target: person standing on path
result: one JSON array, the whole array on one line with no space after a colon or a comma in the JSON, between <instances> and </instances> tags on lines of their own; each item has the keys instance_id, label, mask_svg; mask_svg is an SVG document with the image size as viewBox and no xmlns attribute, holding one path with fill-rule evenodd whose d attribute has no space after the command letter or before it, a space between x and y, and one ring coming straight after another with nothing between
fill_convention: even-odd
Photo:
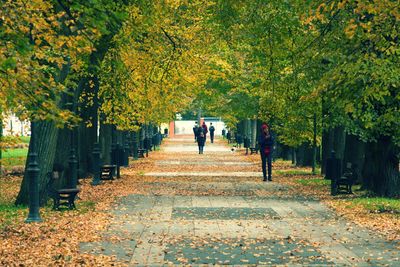
<instances>
[{"instance_id":1,"label":"person standing on path","mask_svg":"<svg viewBox=\"0 0 400 267\"><path fill-rule=\"evenodd\" d=\"M197 123L197 121L196 121L194 126L193 127L194 139L196 143L197 139L197 138L199 127Z\"/></svg>"},{"instance_id":2,"label":"person standing on path","mask_svg":"<svg viewBox=\"0 0 400 267\"><path fill-rule=\"evenodd\" d=\"M261 132L259 136L258 141L259 144L262 163L263 179L263 181L267 181L267 177L268 181L272 181L272 152L273 148L274 140L272 133L266 123L263 123L261 127ZM267 175L266 165L268 164L268 176Z\"/></svg>"},{"instance_id":3,"label":"person standing on path","mask_svg":"<svg viewBox=\"0 0 400 267\"><path fill-rule=\"evenodd\" d=\"M205 137L206 137L204 129L201 126L198 130L197 139L197 141L199 149L199 154L203 154L204 147L205 143Z\"/></svg>"},{"instance_id":4,"label":"person standing on path","mask_svg":"<svg viewBox=\"0 0 400 267\"><path fill-rule=\"evenodd\" d=\"M214 140L214 136L215 128L212 124L211 122L210 124L210 129L209 127L210 134L210 138L212 144Z\"/></svg>"},{"instance_id":5,"label":"person standing on path","mask_svg":"<svg viewBox=\"0 0 400 267\"><path fill-rule=\"evenodd\" d=\"M201 127L203 129L204 139L204 146L206 141L206 136L208 132L208 128L204 121L203 122L203 123Z\"/></svg>"}]
</instances>

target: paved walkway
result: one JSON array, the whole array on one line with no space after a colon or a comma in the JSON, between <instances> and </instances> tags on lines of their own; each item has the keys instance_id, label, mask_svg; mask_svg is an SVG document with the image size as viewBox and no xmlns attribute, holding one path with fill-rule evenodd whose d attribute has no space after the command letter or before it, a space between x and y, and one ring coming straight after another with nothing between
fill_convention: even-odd
<instances>
[{"instance_id":1,"label":"paved walkway","mask_svg":"<svg viewBox=\"0 0 400 267\"><path fill-rule=\"evenodd\" d=\"M253 166L256 172L258 167L246 161L244 156L232 151L221 142L206 145L204 155L198 155L196 145L191 138L179 137L166 142L161 152L168 157L158 161L154 165L164 168L165 172L148 172L143 175L156 178L148 183L155 188L179 188L178 192L192 192L170 195L157 194L145 195L131 195L120 199L116 208L111 211L112 223L107 231L103 233L103 241L99 242L81 244L81 252L108 255L115 255L117 261L125 263L130 266L161 266L182 265L199 266L207 265L278 266L400 266L400 253L394 246L372 232L337 217L321 203L317 201L287 197L260 197L255 192L260 189L273 192L286 189L277 182L262 182L259 173L246 171L242 172L235 171L229 172L230 166ZM195 167L200 165L205 168L225 166L226 171L210 172L187 171L191 166ZM177 164L183 167L182 171L169 171L176 170Z\"/></svg>"}]
</instances>

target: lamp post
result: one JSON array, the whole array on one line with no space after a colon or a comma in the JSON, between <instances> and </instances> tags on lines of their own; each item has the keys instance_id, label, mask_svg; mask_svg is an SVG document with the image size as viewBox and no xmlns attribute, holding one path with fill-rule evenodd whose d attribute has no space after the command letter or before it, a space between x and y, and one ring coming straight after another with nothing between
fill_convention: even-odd
<instances>
[{"instance_id":1,"label":"lamp post","mask_svg":"<svg viewBox=\"0 0 400 267\"><path fill-rule=\"evenodd\" d=\"M75 143L74 140L75 136L74 131L75 133L75 128L73 125L70 131L70 153L68 162L70 171L70 179L69 184L70 182L70 187L74 189L77 187L78 179L77 167L78 163L76 155ZM73 92L71 91L70 101L67 103L67 107L72 113L73 111Z\"/></svg>"},{"instance_id":2,"label":"lamp post","mask_svg":"<svg viewBox=\"0 0 400 267\"><path fill-rule=\"evenodd\" d=\"M129 152L130 148L129 143L129 134L128 132L124 132L124 140L123 155L124 159L123 161L123 165L124 167L128 167L129 165Z\"/></svg>"},{"instance_id":3,"label":"lamp post","mask_svg":"<svg viewBox=\"0 0 400 267\"><path fill-rule=\"evenodd\" d=\"M134 131L136 132L133 132L133 157L136 161L138 158L138 148L139 144L138 131Z\"/></svg>"},{"instance_id":4,"label":"lamp post","mask_svg":"<svg viewBox=\"0 0 400 267\"><path fill-rule=\"evenodd\" d=\"M93 178L92 185L94 185L95 186L100 184L101 183L100 178L100 153L99 140L99 125L97 122L96 128L97 126L96 137L96 142L94 143L92 152L93 158Z\"/></svg>"},{"instance_id":5,"label":"lamp post","mask_svg":"<svg viewBox=\"0 0 400 267\"><path fill-rule=\"evenodd\" d=\"M31 147L30 152L28 158L29 162L28 165L27 170L29 181L29 212L28 217L25 221L26 223L37 222L41 222L42 220L40 216L39 207L39 193L38 180L40 169L39 170L37 159L38 155L36 151L35 136L35 124L32 120L31 125Z\"/></svg>"}]
</instances>

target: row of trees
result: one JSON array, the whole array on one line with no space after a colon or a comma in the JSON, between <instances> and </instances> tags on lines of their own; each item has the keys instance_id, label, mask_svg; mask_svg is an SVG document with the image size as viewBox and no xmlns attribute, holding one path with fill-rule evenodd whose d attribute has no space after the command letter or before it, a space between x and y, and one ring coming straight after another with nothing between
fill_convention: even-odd
<instances>
[{"instance_id":1,"label":"row of trees","mask_svg":"<svg viewBox=\"0 0 400 267\"><path fill-rule=\"evenodd\" d=\"M400 192L398 158L400 137L399 112L399 15L395 0L371 1L339 0L321 1L292 1L178 0L149 1L143 0L92 1L40 0L9 0L1 2L0 17L0 109L4 112L11 112L35 122L35 146L39 154L41 191L45 190L46 176L55 162L67 162L70 143L77 143L80 177L86 176L91 169L92 161L91 152L99 134L103 156L109 153L113 127L123 130L137 131L141 125L156 124L173 119L176 112L194 108L223 117L231 128L246 118L268 120L277 133L281 143L293 148L322 145L323 163L332 148L346 161L357 162L363 171L363 185L381 195L395 196ZM25 176L17 203L27 203L27 180Z\"/></svg>"},{"instance_id":2,"label":"row of trees","mask_svg":"<svg viewBox=\"0 0 400 267\"><path fill-rule=\"evenodd\" d=\"M218 38L212 47L224 63L213 67L223 73L215 79L209 79L204 87L204 95L199 102L204 102L209 95L216 96L208 104L209 111L221 115L234 128L238 122L248 118L268 121L279 136L279 141L299 152L313 153L315 160L317 147L322 147L322 172L325 171L325 161L333 149L344 163L351 162L358 165L364 188L369 189L380 195L395 196L400 195L399 158L400 131L399 64L399 23L398 2L389 0L377 1L334 0L330 1L229 1L218 1L213 8L213 27Z\"/></svg>"},{"instance_id":3,"label":"row of trees","mask_svg":"<svg viewBox=\"0 0 400 267\"><path fill-rule=\"evenodd\" d=\"M193 75L200 76L201 54L192 52L194 48L200 44L202 15L208 6L204 1L161 1L151 2L143 0L95 1L36 0L30 1L16 0L1 2L0 15L0 110L17 114L21 119L28 118L32 123L32 133L35 137L31 141L29 150L35 149L38 154L40 195L45 196L48 174L56 162L67 166L71 148L76 147L80 177L85 177L91 172L93 163L92 152L94 143L100 141L104 163L109 157L113 128L123 131L138 131L144 125L157 125L161 122L171 120L177 111L187 107L195 93L196 80ZM28 204L28 178L26 174L23 180L16 204ZM43 196L40 203L46 202Z\"/></svg>"}]
</instances>

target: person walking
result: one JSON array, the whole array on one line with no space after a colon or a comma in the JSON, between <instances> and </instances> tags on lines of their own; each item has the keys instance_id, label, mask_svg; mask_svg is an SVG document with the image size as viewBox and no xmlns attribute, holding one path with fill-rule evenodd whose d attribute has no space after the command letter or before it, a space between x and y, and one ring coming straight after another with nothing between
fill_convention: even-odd
<instances>
[{"instance_id":1,"label":"person walking","mask_svg":"<svg viewBox=\"0 0 400 267\"><path fill-rule=\"evenodd\" d=\"M210 125L210 129L209 127L210 137L211 142L212 144L214 140L214 136L215 128L212 124L211 122Z\"/></svg>"},{"instance_id":2,"label":"person walking","mask_svg":"<svg viewBox=\"0 0 400 267\"><path fill-rule=\"evenodd\" d=\"M203 120L202 126L201 128L203 129L204 139L204 145L205 145L207 133L208 133L208 128L205 122Z\"/></svg>"},{"instance_id":3,"label":"person walking","mask_svg":"<svg viewBox=\"0 0 400 267\"><path fill-rule=\"evenodd\" d=\"M197 121L196 121L194 126L193 127L194 139L196 143L197 139L197 138L199 127L197 123Z\"/></svg>"},{"instance_id":4,"label":"person walking","mask_svg":"<svg viewBox=\"0 0 400 267\"><path fill-rule=\"evenodd\" d=\"M205 135L206 137L204 129L201 126L198 130L197 141L199 149L199 154L203 154L204 147L205 143Z\"/></svg>"},{"instance_id":5,"label":"person walking","mask_svg":"<svg viewBox=\"0 0 400 267\"><path fill-rule=\"evenodd\" d=\"M272 181L272 152L273 148L274 140L272 133L266 123L263 123L261 127L261 132L259 136L258 141L259 144L262 163L263 179L263 181L267 181L267 177L268 181ZM268 170L268 177L267 175L267 168ZM268 169L267 167L266 165L268 165Z\"/></svg>"}]
</instances>

